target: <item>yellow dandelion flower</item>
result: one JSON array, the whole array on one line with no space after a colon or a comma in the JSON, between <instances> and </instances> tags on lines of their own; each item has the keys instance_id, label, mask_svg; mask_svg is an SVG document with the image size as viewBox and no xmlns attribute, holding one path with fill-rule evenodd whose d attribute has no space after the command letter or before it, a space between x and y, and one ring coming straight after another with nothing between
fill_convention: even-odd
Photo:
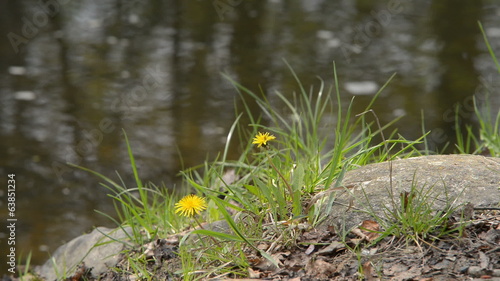
<instances>
[{"instance_id":1,"label":"yellow dandelion flower","mask_svg":"<svg viewBox=\"0 0 500 281\"><path fill-rule=\"evenodd\" d=\"M198 214L205 209L206 209L207 205L205 199L196 195L191 194L184 197L177 203L175 205L175 213L179 213L184 216L191 217L197 214Z\"/></svg>"},{"instance_id":2,"label":"yellow dandelion flower","mask_svg":"<svg viewBox=\"0 0 500 281\"><path fill-rule=\"evenodd\" d=\"M262 146L266 147L267 146L267 142L272 140L276 139L276 137L272 135L271 135L267 132L263 133L259 132L255 137L253 140L252 144L257 144L257 147L261 147Z\"/></svg>"}]
</instances>

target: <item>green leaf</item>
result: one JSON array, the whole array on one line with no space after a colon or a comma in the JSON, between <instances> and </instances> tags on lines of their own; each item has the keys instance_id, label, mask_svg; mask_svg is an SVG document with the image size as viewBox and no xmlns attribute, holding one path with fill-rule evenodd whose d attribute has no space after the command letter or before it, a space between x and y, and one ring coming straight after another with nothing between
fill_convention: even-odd
<instances>
[{"instance_id":1,"label":"green leaf","mask_svg":"<svg viewBox=\"0 0 500 281\"><path fill-rule=\"evenodd\" d=\"M226 233L209 230L203 229L199 229L191 232L191 234L199 234L209 236L216 238L222 239L223 240L239 242L246 242L238 236L232 235Z\"/></svg>"}]
</instances>

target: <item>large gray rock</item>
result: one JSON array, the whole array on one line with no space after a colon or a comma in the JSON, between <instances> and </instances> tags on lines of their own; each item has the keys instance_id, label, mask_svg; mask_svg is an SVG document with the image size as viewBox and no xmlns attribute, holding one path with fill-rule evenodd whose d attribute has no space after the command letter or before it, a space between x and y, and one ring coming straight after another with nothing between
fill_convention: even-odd
<instances>
[{"instance_id":1,"label":"large gray rock","mask_svg":"<svg viewBox=\"0 0 500 281\"><path fill-rule=\"evenodd\" d=\"M482 206L497 206L500 201L500 158L469 155L437 155L435 156L425 156L392 161L392 195L391 197L390 172L390 167L388 162L367 165L346 173L341 185L346 188L336 188L324 193L326 197L331 194L336 197L333 207L329 212L329 218L321 224L324 226L333 225L337 227L341 226L349 229L357 225L366 219L374 219L367 212L373 212L382 218L386 217L384 210L392 209L393 204L392 197L397 206L401 192L410 190L413 185L424 191L431 189L429 200L437 210L443 209L448 203L457 206L462 203L471 202L475 207Z\"/></svg>"},{"instance_id":2,"label":"large gray rock","mask_svg":"<svg viewBox=\"0 0 500 281\"><path fill-rule=\"evenodd\" d=\"M92 273L95 277L106 271L108 267L112 267L116 265L119 259L119 254L124 248L124 244L116 241L128 241L126 231L131 235L131 228L119 229L111 229L103 227L98 227L90 233L82 235L59 247L48 261L43 266L35 267L35 272L46 280L60 280L72 276L80 263L84 262L87 268L92 268ZM95 244L101 244L98 246Z\"/></svg>"}]
</instances>

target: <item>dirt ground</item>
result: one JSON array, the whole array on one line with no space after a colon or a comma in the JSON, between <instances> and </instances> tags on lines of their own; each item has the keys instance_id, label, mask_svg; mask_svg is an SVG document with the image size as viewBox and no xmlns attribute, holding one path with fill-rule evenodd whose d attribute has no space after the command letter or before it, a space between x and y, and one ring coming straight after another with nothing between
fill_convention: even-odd
<instances>
[{"instance_id":1,"label":"dirt ground","mask_svg":"<svg viewBox=\"0 0 500 281\"><path fill-rule=\"evenodd\" d=\"M277 247L269 253L280 263L278 268L259 255L249 252L248 260L252 262L248 279L237 279L232 276L217 277L210 280L286 280L295 281L304 280L418 280L422 281L439 280L500 280L500 212L496 210L476 212L460 238L454 233L448 238L421 241L417 244L392 237L386 237L374 245L368 241L376 241L377 234L365 229L377 229L378 225L375 221L365 221L361 227L353 230L342 243L333 226L324 230L311 230L302 232L296 245L292 247ZM164 239L159 239L148 246L151 259L147 269L156 274L153 280L182 280L179 270L181 263L175 253L177 249L175 243L170 243ZM90 268L81 267L75 275L67 279L71 281L86 280L96 280L115 281L140 279L126 274L127 266L125 259L117 265L120 270L111 270L96 278L92 277Z\"/></svg>"}]
</instances>

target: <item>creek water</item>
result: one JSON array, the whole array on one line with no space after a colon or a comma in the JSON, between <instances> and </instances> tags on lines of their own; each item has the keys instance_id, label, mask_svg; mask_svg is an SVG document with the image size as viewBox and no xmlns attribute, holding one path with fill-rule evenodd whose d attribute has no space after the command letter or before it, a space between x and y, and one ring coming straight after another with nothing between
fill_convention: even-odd
<instances>
[{"instance_id":1,"label":"creek water","mask_svg":"<svg viewBox=\"0 0 500 281\"><path fill-rule=\"evenodd\" d=\"M477 125L473 117L472 95L476 95L481 104L488 103L496 114L500 105L498 73L485 45L477 21L482 22L493 49L500 55L500 6L494 1L339 0L289 1L278 0L232 1L131 0L69 1L8 0L0 2L0 167L2 178L0 220L7 223L7 174L16 174L16 253L18 257L32 251L32 263L40 264L61 244L99 225L113 226L112 222L94 211L114 213L107 191L96 177L66 165L72 163L86 167L116 179L116 171L129 186L133 186L133 177L129 164L122 129L127 133L143 180L178 189L178 171L213 158L223 149L228 131L235 119L235 105L241 106L241 96L222 74L227 75L251 90L264 93L273 102L276 90L288 97L299 88L284 60L292 67L305 86L319 87L319 77L329 86L332 82L334 60L339 77L342 103L346 105L355 97L353 113L360 113L376 91L396 72L396 75L372 107L383 124L402 116L395 126L406 139L415 139L422 135L421 114L425 115L425 127L432 132L429 137L431 149L440 149L454 138L454 107L460 105L460 118L464 124ZM2 227L0 231L1 267L7 262L9 229ZM237 148L230 150L230 158L238 157ZM254 105L251 109L257 117L259 110Z\"/></svg>"}]
</instances>

